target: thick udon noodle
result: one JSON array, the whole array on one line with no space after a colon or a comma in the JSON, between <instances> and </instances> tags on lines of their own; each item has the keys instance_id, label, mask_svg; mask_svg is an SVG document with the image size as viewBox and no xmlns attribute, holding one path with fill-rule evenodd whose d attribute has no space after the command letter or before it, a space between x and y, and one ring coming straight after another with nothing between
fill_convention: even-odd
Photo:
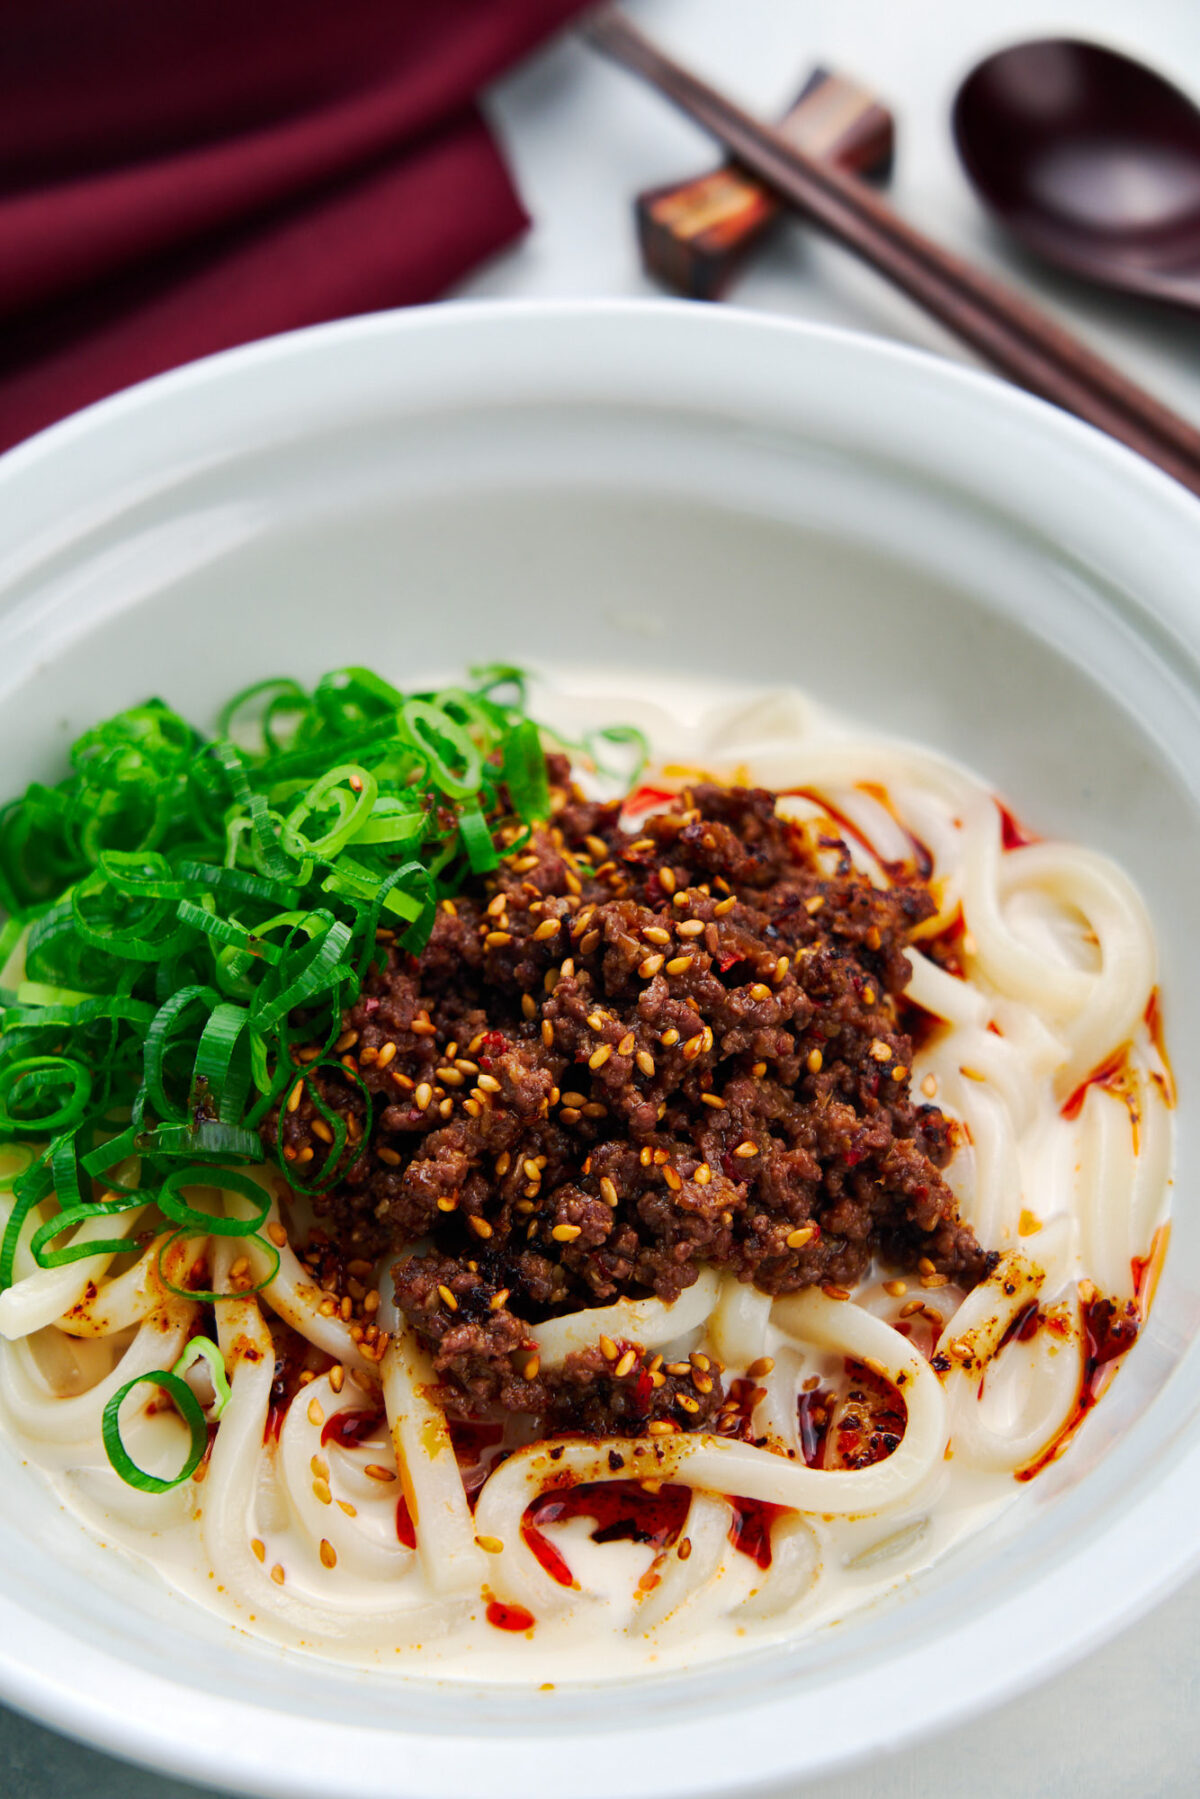
<instances>
[{"instance_id":1,"label":"thick udon noodle","mask_svg":"<svg viewBox=\"0 0 1200 1799\"><path fill-rule=\"evenodd\" d=\"M49 1207L38 1208L23 1231L15 1283L0 1299L0 1389L11 1435L27 1458L56 1473L69 1503L174 1570L166 1545L185 1540L241 1623L325 1654L481 1642L529 1657L523 1640L498 1640L484 1620L489 1599L529 1611L542 1645L614 1643L700 1654L699 1626L721 1625L717 1648L818 1622L884 1590L949 1540L938 1519L1019 1490L1011 1478L1054 1447L1077 1408L1084 1360L1080 1284L1127 1301L1163 1218L1171 1161L1170 1079L1146 1022L1155 983L1155 947L1139 895L1119 869L1089 850L1050 842L1004 849L1001 812L988 791L960 769L920 750L813 727L792 700L724 721L697 752L709 769L794 794L779 803L801 818L831 813L857 862L884 883L886 862L911 860L914 836L930 852L938 913L917 936L943 930L961 910L961 980L912 947L911 999L938 1022L914 1060L914 1085L966 1128L947 1177L981 1242L1002 1252L997 1270L970 1294L910 1286L906 1302L873 1273L847 1301L816 1290L777 1300L709 1270L672 1306L646 1299L554 1319L534 1331L546 1366L604 1335L677 1354L706 1349L735 1377L770 1357L752 1422L766 1448L711 1435L532 1442L499 1463L471 1509L426 1356L385 1299L380 1322L394 1331L380 1368L372 1366L289 1246L262 1292L215 1306L233 1390L202 1478L155 1497L126 1488L107 1466L100 1418L108 1397L139 1372L172 1366L200 1312L157 1280L158 1241L133 1258L108 1253L39 1271L27 1243ZM616 1479L680 1483L693 1493L681 1536L651 1567L566 1530L555 1539L576 1584L552 1579L521 1529L527 1507L549 1486ZM908 1419L898 1448L861 1469L809 1467L798 1435L798 1392L853 1359L900 1393ZM346 1370L340 1392L326 1373L299 1389L274 1443L267 1429L274 1365L270 1311ZM182 1421L144 1384L124 1404L124 1442L141 1466L169 1472L187 1449ZM732 1496L778 1505L765 1573L731 1548ZM321 1441L333 1413L370 1406L381 1379L383 1418L361 1442ZM210 1266L217 1289L246 1241L215 1237ZM939 1365L898 1325L916 1297ZM75 1242L137 1229L137 1212L80 1227ZM1081 1105L1063 1107L1093 1073L1122 1056L1120 1081L1088 1084ZM1036 1301L1043 1321L1031 1338L1010 1328ZM414 1550L396 1532L401 1491L416 1533ZM235 1211L248 1202L229 1192L213 1199Z\"/></svg>"}]
</instances>

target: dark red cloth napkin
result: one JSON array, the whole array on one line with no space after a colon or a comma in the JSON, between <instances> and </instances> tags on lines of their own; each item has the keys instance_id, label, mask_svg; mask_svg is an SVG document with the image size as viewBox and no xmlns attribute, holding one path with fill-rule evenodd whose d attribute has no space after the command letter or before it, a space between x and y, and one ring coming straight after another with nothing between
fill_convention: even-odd
<instances>
[{"instance_id":1,"label":"dark red cloth napkin","mask_svg":"<svg viewBox=\"0 0 1200 1799\"><path fill-rule=\"evenodd\" d=\"M0 0L0 448L120 387L201 355L272 333L358 312L429 300L520 233L529 222L474 99L481 89L582 7L578 0Z\"/></svg>"}]
</instances>

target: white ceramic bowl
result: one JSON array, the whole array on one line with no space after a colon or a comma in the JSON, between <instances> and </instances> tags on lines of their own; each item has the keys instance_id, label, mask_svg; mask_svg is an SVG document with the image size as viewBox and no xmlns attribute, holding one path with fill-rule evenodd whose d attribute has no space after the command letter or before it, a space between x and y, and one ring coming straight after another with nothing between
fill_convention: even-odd
<instances>
[{"instance_id":1,"label":"white ceramic bowl","mask_svg":"<svg viewBox=\"0 0 1200 1799\"><path fill-rule=\"evenodd\" d=\"M1195 920L1200 880L1200 617L1194 603L1200 520L1196 501L1104 438L995 382L881 343L737 314L668 304L457 307L380 316L280 339L182 370L66 422L0 463L0 764L5 792L56 770L64 743L97 715L156 690L205 720L228 690L259 675L370 661L405 683L498 655L543 665L640 666L763 684L797 681L849 713L936 746L984 771L1038 827L1103 847L1137 875L1155 916L1180 1091L1179 1167L1193 1169L1200 1048L1181 1024L1200 1010ZM1200 1224L1185 1178L1165 1277L1144 1339L1065 1460L1030 1485L1002 1523L886 1605L792 1651L614 1691L457 1693L284 1655L197 1614L81 1535L7 1449L0 1448L0 1695L111 1750L208 1783L272 1794L519 1799L663 1799L793 1790L799 1776L911 1739L1041 1679L1163 1595L1196 1560L1195 1494L1200 1488Z\"/></svg>"}]
</instances>

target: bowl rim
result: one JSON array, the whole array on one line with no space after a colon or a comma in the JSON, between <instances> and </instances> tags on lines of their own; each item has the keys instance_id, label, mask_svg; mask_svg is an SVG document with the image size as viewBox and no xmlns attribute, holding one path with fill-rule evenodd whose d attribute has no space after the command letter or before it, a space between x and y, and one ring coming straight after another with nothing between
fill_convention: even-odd
<instances>
[{"instance_id":1,"label":"bowl rim","mask_svg":"<svg viewBox=\"0 0 1200 1799\"><path fill-rule=\"evenodd\" d=\"M270 338L186 365L85 408L0 456L0 582L6 558L21 552L28 499L77 506L128 479L161 419L179 420L182 434L207 416L209 429L236 419L256 392L304 426L304 378L325 362L389 352L399 361L423 340L502 342L536 366L539 336L556 333L558 350L604 335L610 356L652 347L670 364L676 406L688 406L687 380L725 359L710 410L718 411L738 393L739 345L776 347L857 370L865 382L936 401L939 425L961 436L977 475L995 476L1003 509L1018 513L1023 505L1085 553L1089 537L1155 529L1155 564L1176 601L1155 614L1200 657L1200 621L1189 614L1182 580L1200 523L1193 496L1157 469L1085 424L979 370L862 333L728 307L718 309L661 299L460 302L365 315ZM227 1790L326 1798L341 1769L411 1799L491 1792L499 1799L559 1790L554 1769L536 1762L550 1744L569 1740L574 1768L612 1766L622 1727L578 1729L565 1715L521 1736L482 1733L457 1739L450 1777L442 1755L448 1739L307 1718L192 1689L169 1675L134 1669L116 1653L78 1643L7 1595L0 1597L0 1697L58 1730L144 1765ZM891 1670L883 1703L868 1671L839 1676L837 1708L857 1732L833 1730L834 1745L798 1744L796 1705L774 1698L746 1711L748 1727L731 1751L666 1719L624 1735L640 1763L635 1790L671 1799L769 1791L965 1721L1061 1671L1149 1609L1200 1563L1190 1500L1200 1473L1200 1432L1154 1485L1055 1568L1037 1592L1039 1612L1050 1588L1062 1627L1054 1638L1029 1629L1034 1595L1020 1592L995 1609L1024 1651L1001 1670L973 1651L971 1619L918 1648ZM893 422L890 454L923 462L921 427ZM1088 499L1049 499L1037 486L1070 471L1085 477ZM1102 1544L1121 1576L1097 1583L1091 1576ZM994 453L971 443L983 419L1004 439ZM949 467L940 444L922 469ZM407 1757L402 1787L394 1783L401 1754ZM105 445L121 445L109 470Z\"/></svg>"}]
</instances>

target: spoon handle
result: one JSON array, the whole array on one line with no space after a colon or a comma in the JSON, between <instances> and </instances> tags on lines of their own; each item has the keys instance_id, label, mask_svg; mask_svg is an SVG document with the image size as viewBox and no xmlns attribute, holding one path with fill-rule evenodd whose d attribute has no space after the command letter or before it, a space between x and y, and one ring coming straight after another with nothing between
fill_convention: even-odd
<instances>
[{"instance_id":1,"label":"spoon handle","mask_svg":"<svg viewBox=\"0 0 1200 1799\"><path fill-rule=\"evenodd\" d=\"M829 232L904 291L1007 377L1129 446L1200 496L1200 432L1107 362L1037 306L902 221L877 194L831 164L815 161L657 48L614 8L605 8L582 28L593 45L649 82L720 141L771 190Z\"/></svg>"}]
</instances>

